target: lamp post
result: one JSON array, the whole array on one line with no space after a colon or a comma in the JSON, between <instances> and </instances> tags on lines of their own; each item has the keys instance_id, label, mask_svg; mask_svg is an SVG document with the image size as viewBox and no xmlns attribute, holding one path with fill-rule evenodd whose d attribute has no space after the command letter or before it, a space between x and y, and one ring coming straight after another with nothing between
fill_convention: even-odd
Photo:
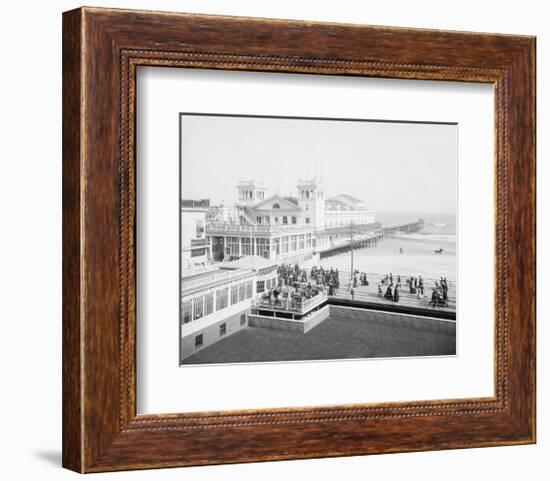
<instances>
[{"instance_id":1,"label":"lamp post","mask_svg":"<svg viewBox=\"0 0 550 481\"><path fill-rule=\"evenodd\" d=\"M354 275L354 255L353 234L353 222L351 222L350 225L350 246L351 262L350 283L352 283Z\"/></svg>"}]
</instances>

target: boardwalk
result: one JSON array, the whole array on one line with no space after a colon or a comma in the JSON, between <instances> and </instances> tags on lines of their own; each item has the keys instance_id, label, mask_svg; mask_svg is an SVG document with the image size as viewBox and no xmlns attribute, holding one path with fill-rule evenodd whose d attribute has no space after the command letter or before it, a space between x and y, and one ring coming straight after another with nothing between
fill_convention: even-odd
<instances>
[{"instance_id":1,"label":"boardwalk","mask_svg":"<svg viewBox=\"0 0 550 481\"><path fill-rule=\"evenodd\" d=\"M373 303L391 305L398 305L411 307L426 308L443 311L456 312L456 285L454 281L449 281L448 300L446 307L441 306L433 307L431 304L431 297L433 289L435 286L436 279L424 278L424 298L417 294L411 294L405 276L401 276L401 286L399 290L399 301L396 303L383 297L388 285L381 285L382 291L382 295L378 295L378 285L380 281L384 276L374 273L367 273L367 277L369 282L369 286L363 286L359 285L354 288L353 300ZM333 297L347 299L352 299L352 295L349 287L349 281L341 284L340 288L335 290ZM395 283L398 276L394 276Z\"/></svg>"}]
</instances>

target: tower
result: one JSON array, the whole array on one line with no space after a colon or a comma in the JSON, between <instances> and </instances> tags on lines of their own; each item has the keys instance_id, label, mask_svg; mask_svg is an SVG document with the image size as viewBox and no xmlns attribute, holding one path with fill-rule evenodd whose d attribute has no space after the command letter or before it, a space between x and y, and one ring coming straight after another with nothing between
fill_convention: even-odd
<instances>
[{"instance_id":1,"label":"tower","mask_svg":"<svg viewBox=\"0 0 550 481\"><path fill-rule=\"evenodd\" d=\"M325 224L325 193L321 182L315 177L310 180L299 180L297 185L298 193L298 204L301 208L303 212L303 223L309 224L313 227L323 227Z\"/></svg>"},{"instance_id":2,"label":"tower","mask_svg":"<svg viewBox=\"0 0 550 481\"><path fill-rule=\"evenodd\" d=\"M265 188L261 182L257 182L254 180L247 181L245 180L239 180L237 185L238 193L238 199L237 203L241 206L251 206L257 203L265 198Z\"/></svg>"}]
</instances>

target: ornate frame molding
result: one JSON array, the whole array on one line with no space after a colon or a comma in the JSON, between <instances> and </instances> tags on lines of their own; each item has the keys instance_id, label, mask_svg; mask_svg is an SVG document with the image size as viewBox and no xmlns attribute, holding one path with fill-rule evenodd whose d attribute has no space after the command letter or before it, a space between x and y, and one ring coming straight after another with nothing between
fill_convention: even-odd
<instances>
[{"instance_id":1,"label":"ornate frame molding","mask_svg":"<svg viewBox=\"0 0 550 481\"><path fill-rule=\"evenodd\" d=\"M64 180L63 270L64 280L64 434L63 465L80 472L406 451L534 442L535 422L535 297L535 201L534 38L523 37L207 16L86 8L64 13ZM136 415L135 143L136 68L156 66L440 80L492 83L495 87L495 189L496 195L495 396L486 398L391 403L162 415ZM347 46L327 47L327 38ZM256 443L242 442L244 433ZM306 426L297 434L294 424ZM406 46L396 51L394 41ZM237 438L246 446L234 447Z\"/></svg>"}]
</instances>

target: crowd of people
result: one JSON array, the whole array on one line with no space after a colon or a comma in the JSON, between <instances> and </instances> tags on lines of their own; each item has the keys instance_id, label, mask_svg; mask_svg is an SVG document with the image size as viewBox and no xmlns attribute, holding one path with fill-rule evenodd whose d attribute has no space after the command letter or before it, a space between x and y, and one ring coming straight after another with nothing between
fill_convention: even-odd
<instances>
[{"instance_id":1,"label":"crowd of people","mask_svg":"<svg viewBox=\"0 0 550 481\"><path fill-rule=\"evenodd\" d=\"M328 295L334 295L335 290L339 285L339 273L337 269L324 269L323 267L313 266L309 271L299 266L299 264L280 264L277 269L278 280L277 286L262 294L262 304L292 310L300 310L304 302L320 294L328 291Z\"/></svg>"},{"instance_id":2,"label":"crowd of people","mask_svg":"<svg viewBox=\"0 0 550 481\"><path fill-rule=\"evenodd\" d=\"M279 307L288 310L295 310L300 311L304 304L304 302L324 292L324 286L316 286L309 283L302 285L299 283L293 286L288 286L284 287L280 286L274 288L262 294L262 304L265 306Z\"/></svg>"},{"instance_id":3,"label":"crowd of people","mask_svg":"<svg viewBox=\"0 0 550 481\"><path fill-rule=\"evenodd\" d=\"M308 271L297 264L281 264L278 268L278 272L279 286L294 286L298 283L305 284L305 286L322 286L328 289L329 295L333 295L335 290L340 287L339 273L338 269L326 269L321 266L314 266Z\"/></svg>"},{"instance_id":4,"label":"crowd of people","mask_svg":"<svg viewBox=\"0 0 550 481\"><path fill-rule=\"evenodd\" d=\"M378 286L378 297L383 297L394 302L399 302L399 291L401 288L401 277L397 276L395 279L391 272L382 278ZM433 307L447 307L449 299L448 297L449 283L446 277L441 277L439 281L435 281L431 296L430 305ZM422 300L426 298L426 289L425 282L421 275L408 277L405 281L408 287L410 294L415 295L418 300ZM382 286L387 286L384 293Z\"/></svg>"},{"instance_id":5,"label":"crowd of people","mask_svg":"<svg viewBox=\"0 0 550 481\"><path fill-rule=\"evenodd\" d=\"M447 307L449 301L448 292L451 285L445 276L436 281L431 289L431 298L428 297L426 282L422 275L408 277L402 282L402 277L388 272L377 281L377 297L396 303L400 301L402 288L407 289L410 294L420 301L429 298L429 304L434 307ZM340 272L334 268L327 269L321 266L312 266L309 270L301 267L297 264L280 264L278 270L279 288L289 286L297 288L306 298L316 294L315 289L326 290L329 296L336 296L336 290L340 288ZM358 288L370 286L367 273L356 269L350 279L346 289L354 300Z\"/></svg>"},{"instance_id":6,"label":"crowd of people","mask_svg":"<svg viewBox=\"0 0 550 481\"><path fill-rule=\"evenodd\" d=\"M401 276L397 275L395 278L392 273L388 273L381 279L378 285L377 293L378 297L383 298L389 301L395 302L399 302L400 297L401 281ZM385 289L382 289L384 285Z\"/></svg>"}]
</instances>

